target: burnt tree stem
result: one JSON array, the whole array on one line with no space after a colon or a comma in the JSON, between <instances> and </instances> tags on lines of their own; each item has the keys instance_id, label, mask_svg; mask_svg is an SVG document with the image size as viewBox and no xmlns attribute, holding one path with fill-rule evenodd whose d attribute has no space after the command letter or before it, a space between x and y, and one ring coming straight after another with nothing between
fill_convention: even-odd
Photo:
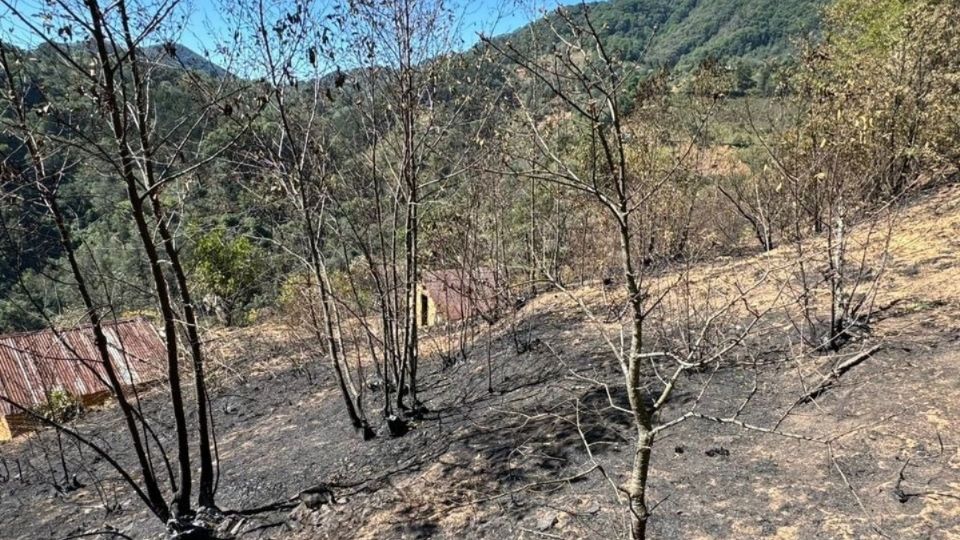
<instances>
[{"instance_id":1,"label":"burnt tree stem","mask_svg":"<svg viewBox=\"0 0 960 540\"><path fill-rule=\"evenodd\" d=\"M173 497L174 515L179 517L191 514L192 469L190 459L189 438L187 429L179 371L178 346L176 319L168 286L150 228L146 220L143 200L140 195L136 173L136 161L129 144L125 103L121 103L114 78L117 69L122 67L112 64L104 28L104 17L97 0L85 0L91 19L91 32L103 75L104 103L121 163L121 170L137 231L148 260L160 310L164 323L164 335L167 351L167 366L170 396L174 415L178 452L179 482ZM124 1L119 1L121 19L128 19ZM135 57L130 57L133 62L137 61Z\"/></svg>"},{"instance_id":2,"label":"burnt tree stem","mask_svg":"<svg viewBox=\"0 0 960 540\"><path fill-rule=\"evenodd\" d=\"M136 110L140 142L144 155L144 172L147 179L149 197L158 232L172 269L182 305L188 344L193 362L194 378L197 408L200 469L198 491L198 506L211 508L215 507L214 474L210 435L208 401L204 373L204 362L196 315L187 280L173 237L169 230L160 197L160 191L153 188L159 184L154 170L153 147L148 129L149 100L137 57L137 49L129 27L128 17L124 15L121 19L124 34L131 60L131 73L135 90ZM125 15L125 2L121 0L119 6Z\"/></svg>"},{"instance_id":3,"label":"burnt tree stem","mask_svg":"<svg viewBox=\"0 0 960 540\"><path fill-rule=\"evenodd\" d=\"M102 318L91 295L83 272L77 259L71 235L65 221L54 192L44 184L47 174L40 146L28 127L22 98L17 91L18 87L9 66L4 48L0 46L0 59L10 90L13 94L18 123L24 132L24 139L34 167L36 176L35 181L42 200L53 218L58 234L58 239L65 253L92 328L96 350L103 365L113 395L121 411L143 478L143 490L120 465L103 451L74 432L69 433L95 450L117 469L148 507L160 520L165 521L169 518L170 512L161 491L138 428L133 408L127 400L110 357L107 340L102 325Z\"/></svg>"}]
</instances>

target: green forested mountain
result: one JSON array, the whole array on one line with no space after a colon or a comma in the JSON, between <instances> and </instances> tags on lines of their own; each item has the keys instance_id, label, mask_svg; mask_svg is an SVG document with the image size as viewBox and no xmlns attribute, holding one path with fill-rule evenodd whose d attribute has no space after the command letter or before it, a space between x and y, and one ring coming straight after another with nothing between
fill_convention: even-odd
<instances>
[{"instance_id":1,"label":"green forested mountain","mask_svg":"<svg viewBox=\"0 0 960 540\"><path fill-rule=\"evenodd\" d=\"M818 24L820 10L823 4L820 0L617 0L590 6L596 21L606 29L610 46L622 53L625 59L637 61L653 66L664 66L691 69L708 57L759 62L782 57L791 49L791 40L815 29ZM644 58L644 50L649 44L649 48Z\"/></svg>"},{"instance_id":2,"label":"green forested mountain","mask_svg":"<svg viewBox=\"0 0 960 540\"><path fill-rule=\"evenodd\" d=\"M767 78L774 68L788 57L795 41L818 31L822 8L826 4L821 0L613 0L585 5L572 5L567 8L574 16L586 8L600 35L605 36L608 47L623 60L639 64L644 71L667 68L681 74L690 72L708 59L714 59L739 70L742 76L754 79L765 90ZM562 29L558 16L552 15L514 32L505 37L520 39L529 35L537 35L539 39L549 40L551 33L547 25Z\"/></svg>"},{"instance_id":3,"label":"green forested mountain","mask_svg":"<svg viewBox=\"0 0 960 540\"><path fill-rule=\"evenodd\" d=\"M216 77L226 75L227 71L206 57L182 45L168 45L162 46L147 46L144 51L147 57L153 59L159 63L175 67L180 67Z\"/></svg>"}]
</instances>

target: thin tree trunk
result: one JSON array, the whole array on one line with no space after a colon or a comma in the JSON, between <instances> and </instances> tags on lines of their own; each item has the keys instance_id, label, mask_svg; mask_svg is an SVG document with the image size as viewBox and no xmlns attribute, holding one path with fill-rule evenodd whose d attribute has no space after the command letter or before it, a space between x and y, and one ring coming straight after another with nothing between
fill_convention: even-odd
<instances>
[{"instance_id":1,"label":"thin tree trunk","mask_svg":"<svg viewBox=\"0 0 960 540\"><path fill-rule=\"evenodd\" d=\"M646 526L649 515L646 503L646 490L653 440L651 411L640 389L642 340L643 323L644 319L642 292L635 272L629 227L626 216L621 214L619 231L623 267L631 313L630 346L627 358L627 371L626 375L627 391L637 435L633 467L627 489L630 503L632 540L644 540L646 533Z\"/></svg>"},{"instance_id":2,"label":"thin tree trunk","mask_svg":"<svg viewBox=\"0 0 960 540\"><path fill-rule=\"evenodd\" d=\"M214 490L214 472L210 436L208 399L205 382L203 353L198 331L198 326L185 272L182 265L172 236L167 225L158 190L153 189L157 184L154 170L153 151L148 129L149 121L147 114L149 102L137 59L136 45L130 32L126 17L123 17L124 34L131 56L131 72L135 88L136 109L141 147L144 153L144 170L150 192L151 205L163 246L171 265L183 307L187 338L193 363L196 401L197 405L200 470L198 492L198 505L202 507L215 508Z\"/></svg>"},{"instance_id":3,"label":"thin tree trunk","mask_svg":"<svg viewBox=\"0 0 960 540\"><path fill-rule=\"evenodd\" d=\"M325 335L320 338L327 344L327 351L343 397L348 416L354 428L364 431L365 437L369 428L365 419L361 417L354 403L354 396L347 384L344 372L345 364L342 360L342 349L334 318L332 294L328 287L329 283L314 232L311 219L304 209L304 213L302 217L308 238L311 265L320 298L322 321L315 321L314 327L322 323Z\"/></svg>"},{"instance_id":4,"label":"thin tree trunk","mask_svg":"<svg viewBox=\"0 0 960 540\"><path fill-rule=\"evenodd\" d=\"M77 260L69 232L65 225L60 209L53 197L48 194L45 201L53 216L59 233L61 243L67 255L68 261L86 310L88 319L91 323L95 344L113 393L124 418L143 477L148 506L159 519L166 522L170 516L170 510L165 501L159 487L152 465L149 460L138 430L132 409L124 394L120 380L111 361L107 339L102 326L102 320L96 308Z\"/></svg>"},{"instance_id":5,"label":"thin tree trunk","mask_svg":"<svg viewBox=\"0 0 960 540\"><path fill-rule=\"evenodd\" d=\"M193 362L195 390L197 404L200 468L198 491L198 503L199 507L215 508L215 478L212 453L211 434L209 423L209 401L205 381L203 352L196 315L185 272L171 234L166 224L158 196L154 193L151 198L159 232L176 280L183 308L187 337Z\"/></svg>"},{"instance_id":6,"label":"thin tree trunk","mask_svg":"<svg viewBox=\"0 0 960 540\"><path fill-rule=\"evenodd\" d=\"M121 410L142 474L145 492L136 485L132 486L141 497L149 508L160 520L165 521L169 518L170 511L163 497L145 446L140 436L133 410L126 398L112 362L106 337L102 327L102 320L87 286L86 280L76 257L72 239L55 196L43 183L48 176L38 143L28 129L25 113L22 107L17 107L16 112L35 171L37 188L45 205L50 212L58 232L58 239L65 253L92 328L95 346L103 366L112 392ZM0 57L10 91L14 93L17 86L10 69L4 49L0 46ZM13 96L22 106L22 96Z\"/></svg>"},{"instance_id":7,"label":"thin tree trunk","mask_svg":"<svg viewBox=\"0 0 960 540\"><path fill-rule=\"evenodd\" d=\"M115 70L119 67L112 64L103 27L104 17L96 0L88 0L87 4L91 17L91 32L103 72L104 98L117 149L121 159L121 172L124 179L133 217L148 261L158 299L160 311L164 321L164 331L167 348L167 365L170 393L174 416L178 451L179 480L178 488L173 497L174 512L177 517L185 516L191 513L190 495L192 486L188 436L179 373L176 321L167 283L150 229L145 219L143 201L140 196L135 172L136 162L130 148L123 114L127 111L118 98L114 78ZM118 3L121 19L127 18L124 1Z\"/></svg>"}]
</instances>

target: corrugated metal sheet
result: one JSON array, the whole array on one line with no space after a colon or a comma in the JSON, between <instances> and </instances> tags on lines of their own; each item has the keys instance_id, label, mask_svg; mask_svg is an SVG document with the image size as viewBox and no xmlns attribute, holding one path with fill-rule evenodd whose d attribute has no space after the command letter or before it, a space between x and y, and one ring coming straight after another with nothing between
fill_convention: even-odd
<instances>
[{"instance_id":1,"label":"corrugated metal sheet","mask_svg":"<svg viewBox=\"0 0 960 540\"><path fill-rule=\"evenodd\" d=\"M486 269L479 269L471 271L460 269L450 269L446 270L430 270L424 272L423 286L434 303L441 318L448 322L458 321L476 316L482 313L490 313L495 309L497 302L493 271Z\"/></svg>"},{"instance_id":2,"label":"corrugated metal sheet","mask_svg":"<svg viewBox=\"0 0 960 540\"><path fill-rule=\"evenodd\" d=\"M58 331L49 330L0 336L0 394L21 405L31 407L45 402L47 393L57 389L65 390L76 396L85 396L109 390L105 368L96 349L92 328L88 326ZM144 317L103 324L104 332L107 338L112 363L122 384L140 384L162 378L166 352L164 344L155 328ZM0 402L0 414L6 415L20 411L5 402Z\"/></svg>"}]
</instances>

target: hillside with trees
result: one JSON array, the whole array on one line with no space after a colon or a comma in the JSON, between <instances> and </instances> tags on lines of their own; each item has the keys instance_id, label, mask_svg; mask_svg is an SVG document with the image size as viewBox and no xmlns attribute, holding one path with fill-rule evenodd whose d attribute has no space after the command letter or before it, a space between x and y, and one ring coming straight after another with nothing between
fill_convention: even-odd
<instances>
[{"instance_id":1,"label":"hillside with trees","mask_svg":"<svg viewBox=\"0 0 960 540\"><path fill-rule=\"evenodd\" d=\"M759 90L768 93L775 91L771 80L789 59L797 43L817 35L823 2L819 0L793 0L787 1L751 0L744 1L728 0L715 1L689 0L678 2L654 0L616 0L592 4L584 9L572 4L569 9L573 15L581 9L589 10L594 25L610 54L625 61L638 64L644 74L664 68L676 73L690 73L706 61L713 60L731 69L741 79L742 90ZM543 26L563 24L557 17L548 17L543 21L515 32L511 36L520 37L529 32L544 32Z\"/></svg>"},{"instance_id":2,"label":"hillside with trees","mask_svg":"<svg viewBox=\"0 0 960 540\"><path fill-rule=\"evenodd\" d=\"M414 0L333 2L240 0L216 5L225 23L205 29L216 61L177 43L190 14L179 2L59 0L41 5L0 0L0 164L0 411L0 531L13 538L262 538L503 537L920 538L960 531L958 441L956 249L960 231L960 38L954 27L960 8L940 0L616 1L558 7L518 30L462 48L463 5ZM132 319L157 330L151 381L134 374L145 361L115 328Z\"/></svg>"},{"instance_id":3,"label":"hillside with trees","mask_svg":"<svg viewBox=\"0 0 960 540\"><path fill-rule=\"evenodd\" d=\"M671 70L673 84L688 84L692 75L704 62L713 62L725 72L727 90L739 95L749 92L762 95L775 91L792 49L818 27L819 7L806 0L771 2L689 2L679 6L669 2L610 2L588 6L601 39L610 47L610 53L630 65L628 95L640 82L659 69ZM182 119L187 111L196 114L196 97L187 90L200 83L212 88L224 81L238 88L256 83L254 80L237 79L226 69L181 44L150 45L143 49L143 60L153 67L151 76L158 88L150 96L159 118ZM117 194L92 187L98 180L78 170L65 171L63 198L79 218L77 233L100 249L116 251L112 263L124 267L129 274L143 256L112 248L97 223L108 221L119 200ZM252 201L236 183L218 180L231 173L219 170L213 180L186 192L185 203L196 206L196 215L218 215L221 222L206 224L214 227L243 228L245 233L268 237L262 216L247 216ZM73 33L59 32L50 44L41 44L35 50L10 49L17 57L29 60L32 83L44 91L73 100L70 107L84 106L83 94L71 96L72 75L61 65L57 49L79 59L91 53L91 46L69 45L60 42ZM481 45L459 56L446 67L450 79L504 89L504 85L517 85L505 80L506 66L494 57L495 64L484 65L491 59ZM325 115L345 121L350 117L348 102L356 97L349 86L335 85L339 73L354 86L363 77L363 71L340 70L339 63L352 64L352 58L334 58L325 68L335 73L322 73L317 83L326 87L325 97L332 102L322 108ZM41 317L16 305L28 300L10 287L14 280L9 272L0 287L4 288L5 299L0 300L0 326L8 330L41 328L46 324ZM62 255L55 242L41 243L18 253L19 268L25 279L32 279L35 271L56 274L63 265L55 262ZM517 38L531 49L548 49L558 43L550 29L558 27L555 14L498 40ZM254 286L246 284L238 300L252 308L272 303L278 293L277 284ZM226 58L239 71L262 75L262 67L237 53ZM55 311L80 300L70 296L38 294L37 301L56 306ZM212 131L231 119L223 113L204 117L205 130ZM28 109L42 109L44 100L35 88L26 93ZM490 113L483 109L462 111L473 122ZM124 300L128 309L139 309L137 299ZM8 144L3 147L13 153L24 151ZM74 198L72 183L83 186ZM218 295L234 295L220 287ZM222 125L221 132L230 132L230 126ZM582 8L571 6L571 14ZM291 90L300 94L299 84Z\"/></svg>"}]
</instances>

